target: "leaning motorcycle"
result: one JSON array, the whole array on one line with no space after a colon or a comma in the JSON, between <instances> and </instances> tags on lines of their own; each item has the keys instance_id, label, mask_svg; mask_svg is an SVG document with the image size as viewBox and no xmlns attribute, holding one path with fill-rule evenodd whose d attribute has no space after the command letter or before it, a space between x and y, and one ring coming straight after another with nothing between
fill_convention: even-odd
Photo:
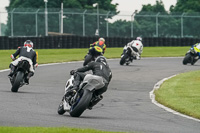
<instances>
[{"instance_id":1,"label":"leaning motorcycle","mask_svg":"<svg viewBox=\"0 0 200 133\"><path fill-rule=\"evenodd\" d=\"M183 60L183 64L186 65L188 64L186 63L191 63L191 65L194 65L197 61L199 58L199 54L200 50L196 47L192 47L194 48L190 48L190 49L185 55L184 59Z\"/></svg>"},{"instance_id":2,"label":"leaning motorcycle","mask_svg":"<svg viewBox=\"0 0 200 133\"><path fill-rule=\"evenodd\" d=\"M130 63L130 61L131 63L133 59L136 59L136 56L140 56L138 54L138 49L136 47L132 46L127 46L126 51L125 49L122 55L121 54L120 65L125 65L123 64L129 65Z\"/></svg>"},{"instance_id":3,"label":"leaning motorcycle","mask_svg":"<svg viewBox=\"0 0 200 133\"><path fill-rule=\"evenodd\" d=\"M100 89L105 85L105 81L101 77L89 74L87 74L84 79L82 83L80 84L79 89L70 97L72 98L66 98L65 94L68 91L73 87L74 76L72 75L70 79L66 82L65 91L65 93L60 104L57 111L59 115L63 115L66 111L67 112L73 117L78 117L87 109L93 109L91 108L99 102L99 101L103 99L102 95L95 95L94 91Z\"/></svg>"},{"instance_id":4,"label":"leaning motorcycle","mask_svg":"<svg viewBox=\"0 0 200 133\"><path fill-rule=\"evenodd\" d=\"M94 46L90 48L86 56L85 55L83 66L87 65L89 62L94 61L95 61L95 60L99 55L103 55L102 50L101 48L97 46Z\"/></svg>"},{"instance_id":5,"label":"leaning motorcycle","mask_svg":"<svg viewBox=\"0 0 200 133\"><path fill-rule=\"evenodd\" d=\"M18 89L24 85L25 83L25 79L29 71L30 65L28 61L26 60L21 60L23 61L19 61L18 65L17 65L13 75L11 79L10 77L10 81L12 86L11 91L14 92L18 92Z\"/></svg>"}]
</instances>

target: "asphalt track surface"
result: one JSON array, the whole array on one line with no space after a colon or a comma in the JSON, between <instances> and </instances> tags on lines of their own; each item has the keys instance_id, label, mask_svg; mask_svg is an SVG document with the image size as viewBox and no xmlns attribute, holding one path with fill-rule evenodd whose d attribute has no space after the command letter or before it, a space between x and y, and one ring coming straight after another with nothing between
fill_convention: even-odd
<instances>
[{"instance_id":1,"label":"asphalt track surface","mask_svg":"<svg viewBox=\"0 0 200 133\"><path fill-rule=\"evenodd\" d=\"M200 129L199 122L176 115L166 111L153 104L150 99L149 94L155 84L160 80L175 74L196 70L200 70L200 62L197 62L194 66L188 65L182 65L182 58L143 58L134 62L128 66L119 66L119 59L109 60L108 61L113 73L113 77L107 92L104 95L104 99L97 104L92 110L87 110L78 118L73 118L68 115L70 114L58 115L57 113L57 109L63 95L66 80L70 77L69 72L71 70L82 66L82 62L77 62L40 66L37 69L34 77L30 79L30 85L21 87L18 93L12 93L10 90L11 86L7 76L9 72L8 71L0 72L0 126L20 126L31 127L35 126L50 127L69 127L90 128L111 131L133 131L149 133L199 133Z\"/></svg>"}]
</instances>

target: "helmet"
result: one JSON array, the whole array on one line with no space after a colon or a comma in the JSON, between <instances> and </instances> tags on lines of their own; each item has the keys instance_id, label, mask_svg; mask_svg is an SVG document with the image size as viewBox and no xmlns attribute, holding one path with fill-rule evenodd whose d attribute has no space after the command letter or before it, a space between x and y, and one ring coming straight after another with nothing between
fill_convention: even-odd
<instances>
[{"instance_id":1,"label":"helmet","mask_svg":"<svg viewBox=\"0 0 200 133\"><path fill-rule=\"evenodd\" d=\"M99 41L99 45L103 45L105 43L103 41Z\"/></svg>"},{"instance_id":2,"label":"helmet","mask_svg":"<svg viewBox=\"0 0 200 133\"><path fill-rule=\"evenodd\" d=\"M101 62L105 64L106 66L107 63L106 58L103 56L98 56L95 61L96 62Z\"/></svg>"},{"instance_id":3,"label":"helmet","mask_svg":"<svg viewBox=\"0 0 200 133\"><path fill-rule=\"evenodd\" d=\"M103 38L99 38L99 41L103 41L105 44L105 39Z\"/></svg>"},{"instance_id":4,"label":"helmet","mask_svg":"<svg viewBox=\"0 0 200 133\"><path fill-rule=\"evenodd\" d=\"M136 40L142 41L142 38L141 37L137 37Z\"/></svg>"},{"instance_id":5,"label":"helmet","mask_svg":"<svg viewBox=\"0 0 200 133\"><path fill-rule=\"evenodd\" d=\"M29 40L26 40L24 43L25 48L27 46L33 48L33 42Z\"/></svg>"}]
</instances>

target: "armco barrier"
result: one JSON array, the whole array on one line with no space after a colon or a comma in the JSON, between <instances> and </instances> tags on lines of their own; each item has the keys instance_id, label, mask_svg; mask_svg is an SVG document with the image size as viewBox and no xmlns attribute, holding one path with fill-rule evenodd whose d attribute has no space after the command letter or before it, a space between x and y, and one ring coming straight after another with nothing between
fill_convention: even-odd
<instances>
[{"instance_id":1,"label":"armco barrier","mask_svg":"<svg viewBox=\"0 0 200 133\"><path fill-rule=\"evenodd\" d=\"M94 42L98 40L99 37L91 37L87 36L87 37L71 35L67 35L69 36L57 36L37 37L0 37L0 49L15 49L19 46L22 46L25 40L32 40L34 44L34 48L37 49L50 49L69 48L89 48L89 45ZM143 38L143 41L144 47L148 47L165 46L190 46L198 42L200 42L200 39L196 38L165 38L161 37L149 38L145 37L147 38ZM122 47L126 44L136 38L112 37L105 37L107 47Z\"/></svg>"}]
</instances>

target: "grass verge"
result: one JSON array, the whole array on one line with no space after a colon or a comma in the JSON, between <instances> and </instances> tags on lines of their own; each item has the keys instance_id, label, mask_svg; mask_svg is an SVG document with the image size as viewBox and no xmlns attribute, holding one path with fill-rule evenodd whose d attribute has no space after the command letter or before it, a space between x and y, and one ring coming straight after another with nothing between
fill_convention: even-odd
<instances>
[{"instance_id":1,"label":"grass verge","mask_svg":"<svg viewBox=\"0 0 200 133\"><path fill-rule=\"evenodd\" d=\"M156 99L158 102L177 111L190 116L200 119L200 88L200 71L193 71L191 72L183 73L176 76L164 82L159 89L155 91Z\"/></svg>"},{"instance_id":2,"label":"grass verge","mask_svg":"<svg viewBox=\"0 0 200 133\"><path fill-rule=\"evenodd\" d=\"M112 132L104 131L89 129L84 129L72 128L60 127L56 128L48 127L0 127L0 132L3 133L123 133L121 132Z\"/></svg>"},{"instance_id":3,"label":"grass verge","mask_svg":"<svg viewBox=\"0 0 200 133\"><path fill-rule=\"evenodd\" d=\"M63 62L74 61L83 60L85 55L87 54L88 49L36 49L35 51L39 52L38 53L38 63L41 64L52 63L59 62ZM142 57L171 57L184 56L184 55L189 48L190 47L144 47L143 54L142 52ZM0 62L1 60L0 66L0 70L5 69L7 69L11 61L10 56L12 54L16 51L14 50L0 50ZM123 48L107 48L106 50L105 57L108 58L120 58Z\"/></svg>"}]
</instances>

